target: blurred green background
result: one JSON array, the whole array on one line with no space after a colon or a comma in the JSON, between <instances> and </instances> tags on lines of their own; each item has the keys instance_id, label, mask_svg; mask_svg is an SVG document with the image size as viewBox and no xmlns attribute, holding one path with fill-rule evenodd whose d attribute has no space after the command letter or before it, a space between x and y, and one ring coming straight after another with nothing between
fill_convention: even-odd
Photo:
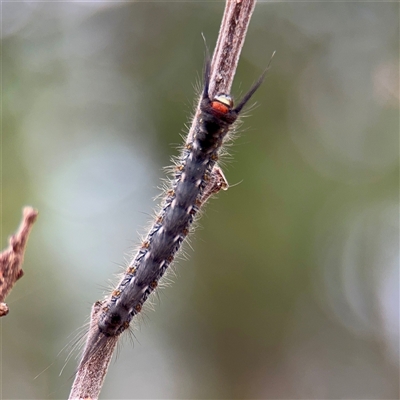
<instances>
[{"instance_id":1,"label":"blurred green background","mask_svg":"<svg viewBox=\"0 0 400 400\"><path fill-rule=\"evenodd\" d=\"M249 113L223 170L233 188L210 201L186 252L188 258L177 262L172 283L154 298L154 311L146 311L135 328L134 346L126 339L108 373L101 399L177 398L234 399L393 399L399 396L399 245L398 192L399 110L399 4L391 3L259 2L253 15L232 92L239 98L263 71L273 51L277 51L266 80L254 97L258 106ZM157 203L152 201L172 155L177 155L184 123L189 120L197 94L193 87L200 81L204 56L203 31L210 47L214 47L224 7L224 2L2 2L2 248L19 224L23 205L32 205L41 211L30 238L24 265L25 275L7 299L11 314L1 320L1 399L63 399L69 392L77 360L71 359L59 377L70 347L65 348L86 323L92 303L101 297L138 242Z\"/></svg>"}]
</instances>

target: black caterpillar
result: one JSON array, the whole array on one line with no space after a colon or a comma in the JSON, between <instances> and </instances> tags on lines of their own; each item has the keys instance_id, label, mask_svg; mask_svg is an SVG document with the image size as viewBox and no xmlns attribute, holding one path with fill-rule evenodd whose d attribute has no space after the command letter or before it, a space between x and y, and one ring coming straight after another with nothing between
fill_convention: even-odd
<instances>
[{"instance_id":1,"label":"black caterpillar","mask_svg":"<svg viewBox=\"0 0 400 400\"><path fill-rule=\"evenodd\" d=\"M223 141L243 108L263 81L266 71L261 76L235 108L232 99L228 94L220 93L210 100L209 87L211 64L208 55L205 64L204 83L200 107L200 113L192 141L184 146L175 168L172 183L161 206L161 210L142 245L116 288L108 298L102 302L98 322L98 332L93 332L92 340L86 346L82 363L86 361L91 354L101 347L100 343L104 342L106 338L118 336L128 328L133 317L140 312L144 303L157 286L159 281L169 267L187 235L199 209L211 195L228 186L222 172L216 164Z\"/></svg>"}]
</instances>

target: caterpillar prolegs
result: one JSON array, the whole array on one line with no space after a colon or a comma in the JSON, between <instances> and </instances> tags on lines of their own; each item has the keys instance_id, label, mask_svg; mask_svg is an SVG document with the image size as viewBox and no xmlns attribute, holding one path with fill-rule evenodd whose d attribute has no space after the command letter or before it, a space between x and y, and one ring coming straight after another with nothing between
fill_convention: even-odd
<instances>
[{"instance_id":1,"label":"caterpillar prolegs","mask_svg":"<svg viewBox=\"0 0 400 400\"><path fill-rule=\"evenodd\" d=\"M174 171L172 181L155 221L133 260L129 265L118 285L108 298L101 303L101 311L98 318L97 332L91 332L92 339L86 344L85 353L82 363L100 347L100 343L107 338L119 336L128 327L133 317L140 312L144 303L157 286L159 281L169 267L189 232L191 226L200 208L208 198L222 189L227 189L228 185L222 171L217 164L220 149L226 137L243 108L263 81L266 71L261 76L235 108L230 94L220 93L213 98L209 98L210 67L210 59L207 55L204 74L204 86L201 97L200 114L191 141L186 143L182 150Z\"/></svg>"}]
</instances>

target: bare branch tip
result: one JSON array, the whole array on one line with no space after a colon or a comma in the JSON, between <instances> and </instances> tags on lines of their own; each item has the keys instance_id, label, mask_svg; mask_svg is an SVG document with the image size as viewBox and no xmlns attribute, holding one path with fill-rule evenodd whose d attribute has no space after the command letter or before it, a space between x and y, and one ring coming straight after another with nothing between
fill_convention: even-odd
<instances>
[{"instance_id":1,"label":"bare branch tip","mask_svg":"<svg viewBox=\"0 0 400 400\"><path fill-rule=\"evenodd\" d=\"M3 301L11 290L17 280L19 280L23 275L22 265L26 246L30 231L38 215L38 211L30 207L25 207L23 210L23 217L18 230L15 234L10 236L9 241L9 247L0 253L0 316L6 315L9 311L8 306Z\"/></svg>"},{"instance_id":2,"label":"bare branch tip","mask_svg":"<svg viewBox=\"0 0 400 400\"><path fill-rule=\"evenodd\" d=\"M35 222L39 213L38 210L30 206L26 206L28 207L24 207L23 212L23 217L26 222L27 220L27 223L31 224Z\"/></svg>"},{"instance_id":3,"label":"bare branch tip","mask_svg":"<svg viewBox=\"0 0 400 400\"><path fill-rule=\"evenodd\" d=\"M0 303L0 317L7 315L9 311L9 309L6 303Z\"/></svg>"}]
</instances>

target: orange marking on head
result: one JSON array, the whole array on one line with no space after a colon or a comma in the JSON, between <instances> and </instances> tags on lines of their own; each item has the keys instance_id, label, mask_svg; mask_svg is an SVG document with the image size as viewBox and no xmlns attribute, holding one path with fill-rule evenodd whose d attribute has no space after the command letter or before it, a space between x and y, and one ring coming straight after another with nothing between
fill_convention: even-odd
<instances>
[{"instance_id":1,"label":"orange marking on head","mask_svg":"<svg viewBox=\"0 0 400 400\"><path fill-rule=\"evenodd\" d=\"M211 104L212 109L219 112L223 114L227 114L229 111L229 110L228 106L218 101L213 101Z\"/></svg>"}]
</instances>

